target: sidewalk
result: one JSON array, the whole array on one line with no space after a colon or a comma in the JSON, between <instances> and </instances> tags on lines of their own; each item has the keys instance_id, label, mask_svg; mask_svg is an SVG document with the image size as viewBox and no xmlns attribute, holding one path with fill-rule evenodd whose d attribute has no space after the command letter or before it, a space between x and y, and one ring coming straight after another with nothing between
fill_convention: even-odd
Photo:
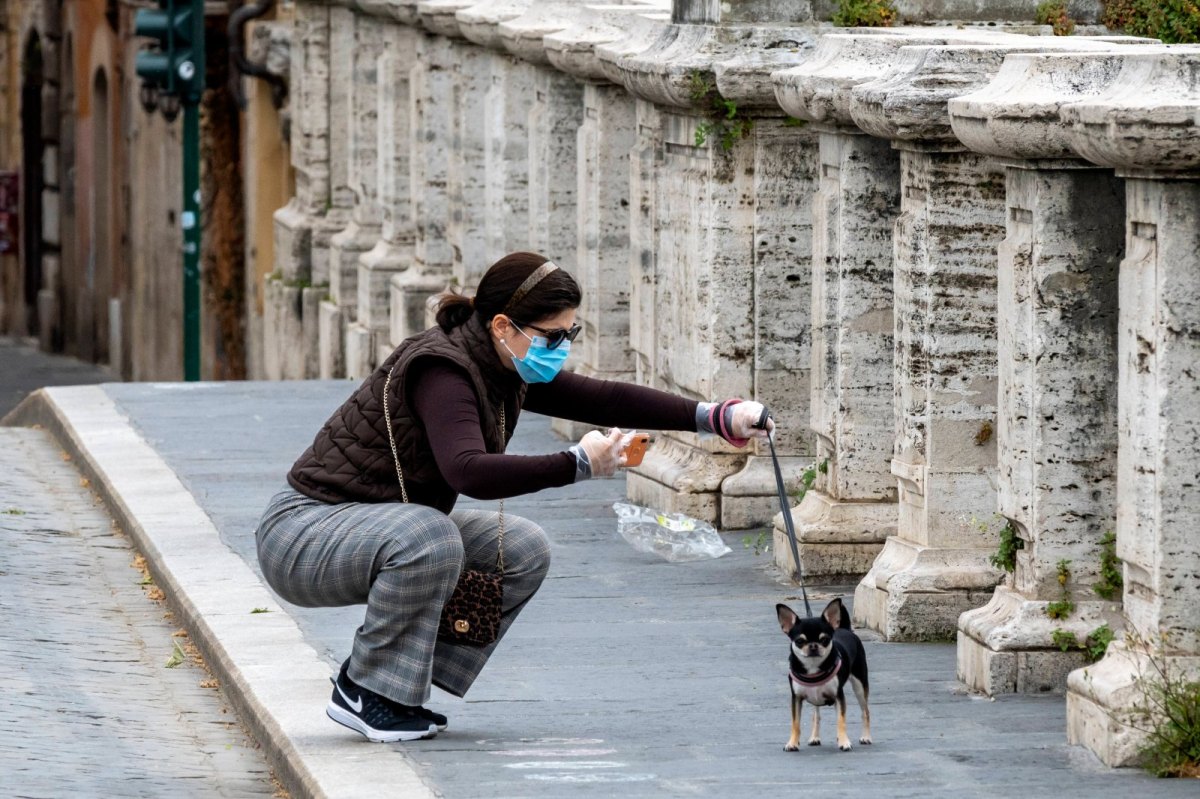
<instances>
[{"instance_id":1,"label":"sidewalk","mask_svg":"<svg viewBox=\"0 0 1200 799\"><path fill-rule=\"evenodd\" d=\"M189 657L166 669L177 647L189 649L188 638L173 635L179 628L164 618L165 607L143 595L142 574L132 565L135 555L52 438L45 431L0 428L0 693L0 782L5 796L38 797L87 796L122 797L271 797L275 790L264 758L240 727L205 671Z\"/></svg>"},{"instance_id":2,"label":"sidewalk","mask_svg":"<svg viewBox=\"0 0 1200 799\"><path fill-rule=\"evenodd\" d=\"M450 729L429 742L374 746L323 718L329 675L347 654L362 608L303 610L276 601L259 580L252 538L258 515L324 419L354 388L350 382L127 385L51 390L26 403L8 423L42 423L61 436L148 557L160 585L175 596L194 635L293 795L375 796L384 785L392 795L463 797L715 796L730 797L839 792L881 797L941 795L1059 797L1195 796L1191 781L1159 781L1133 770L1109 771L1083 750L1066 746L1063 698L1014 696L992 701L965 695L956 683L954 646L867 643L871 672L874 745L841 754L833 744L833 710L823 712L826 746L783 753L789 725L785 640L775 621L774 603L795 598L769 565L730 535L731 554L709 563L672 564L635 552L617 536L610 504L624 495L620 480L596 481L508 501L505 510L532 518L546 528L554 544L551 573L465 701L435 691L431 706L450 715ZM509 451L538 452L562 448L545 419L527 414ZM857 741L860 713L851 699L849 731ZM810 590L814 605L823 605L834 593ZM463 500L463 507L495 506Z\"/></svg>"}]
</instances>

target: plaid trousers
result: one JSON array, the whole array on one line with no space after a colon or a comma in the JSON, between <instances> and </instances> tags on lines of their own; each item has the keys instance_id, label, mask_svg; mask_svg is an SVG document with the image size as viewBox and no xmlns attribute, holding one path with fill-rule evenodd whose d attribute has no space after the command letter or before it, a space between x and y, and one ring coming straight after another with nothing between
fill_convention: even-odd
<instances>
[{"instance_id":1,"label":"plaid trousers","mask_svg":"<svg viewBox=\"0 0 1200 799\"><path fill-rule=\"evenodd\" d=\"M399 703L420 706L429 700L431 683L456 696L465 695L501 639L486 647L449 643L436 636L441 612L463 569L495 570L499 513L480 511L456 511L448 515L426 505L397 503L327 503L310 498L288 487L271 499L256 532L258 560L267 583L286 601L305 607L328 607L366 603L365 621L355 634L348 675L356 683ZM505 573L500 638L540 586L549 568L550 547L543 529L527 519L506 514L504 544Z\"/></svg>"}]
</instances>

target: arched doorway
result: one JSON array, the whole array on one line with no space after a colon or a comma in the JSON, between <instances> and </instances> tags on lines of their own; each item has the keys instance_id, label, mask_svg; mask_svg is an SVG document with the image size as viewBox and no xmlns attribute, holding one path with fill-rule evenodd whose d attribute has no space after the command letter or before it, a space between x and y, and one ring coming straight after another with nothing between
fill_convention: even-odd
<instances>
[{"instance_id":1,"label":"arched doorway","mask_svg":"<svg viewBox=\"0 0 1200 799\"><path fill-rule=\"evenodd\" d=\"M21 203L22 224L21 251L25 333L35 335L38 331L37 307L38 293L42 286L42 199L44 168L42 163L44 140L42 128L42 92L44 80L44 67L40 39L36 31L31 31L23 51L21 97L22 169Z\"/></svg>"}]
</instances>

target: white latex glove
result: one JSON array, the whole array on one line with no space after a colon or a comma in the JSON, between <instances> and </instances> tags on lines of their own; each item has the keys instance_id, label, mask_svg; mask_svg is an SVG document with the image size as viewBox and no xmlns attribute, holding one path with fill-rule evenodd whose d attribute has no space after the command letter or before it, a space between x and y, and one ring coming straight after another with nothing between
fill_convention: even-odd
<instances>
[{"instance_id":1,"label":"white latex glove","mask_svg":"<svg viewBox=\"0 0 1200 799\"><path fill-rule=\"evenodd\" d=\"M632 433L624 433L618 428L611 428L607 434L597 431L591 431L580 440L579 445L586 453L591 467L592 477L608 477L613 475L618 468L625 465L625 457L622 451L629 443L632 438Z\"/></svg>"},{"instance_id":2,"label":"white latex glove","mask_svg":"<svg viewBox=\"0 0 1200 799\"><path fill-rule=\"evenodd\" d=\"M732 406L731 426L734 437L741 439L761 438L766 439L774 428L774 423L773 419L768 418L766 428L762 429L755 427L759 420L764 410L763 404L755 401L744 401Z\"/></svg>"}]
</instances>

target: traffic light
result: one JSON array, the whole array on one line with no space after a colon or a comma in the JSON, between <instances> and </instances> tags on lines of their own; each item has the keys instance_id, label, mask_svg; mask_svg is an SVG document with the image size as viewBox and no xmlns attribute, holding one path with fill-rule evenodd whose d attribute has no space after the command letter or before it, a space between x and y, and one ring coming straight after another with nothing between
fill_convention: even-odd
<instances>
[{"instance_id":1,"label":"traffic light","mask_svg":"<svg viewBox=\"0 0 1200 799\"><path fill-rule=\"evenodd\" d=\"M135 73L160 96L175 98L185 104L199 103L203 89L204 77L204 5L203 0L157 0L159 9L138 9L135 16L134 34L155 40L156 44L151 49L138 52L135 61Z\"/></svg>"}]
</instances>

